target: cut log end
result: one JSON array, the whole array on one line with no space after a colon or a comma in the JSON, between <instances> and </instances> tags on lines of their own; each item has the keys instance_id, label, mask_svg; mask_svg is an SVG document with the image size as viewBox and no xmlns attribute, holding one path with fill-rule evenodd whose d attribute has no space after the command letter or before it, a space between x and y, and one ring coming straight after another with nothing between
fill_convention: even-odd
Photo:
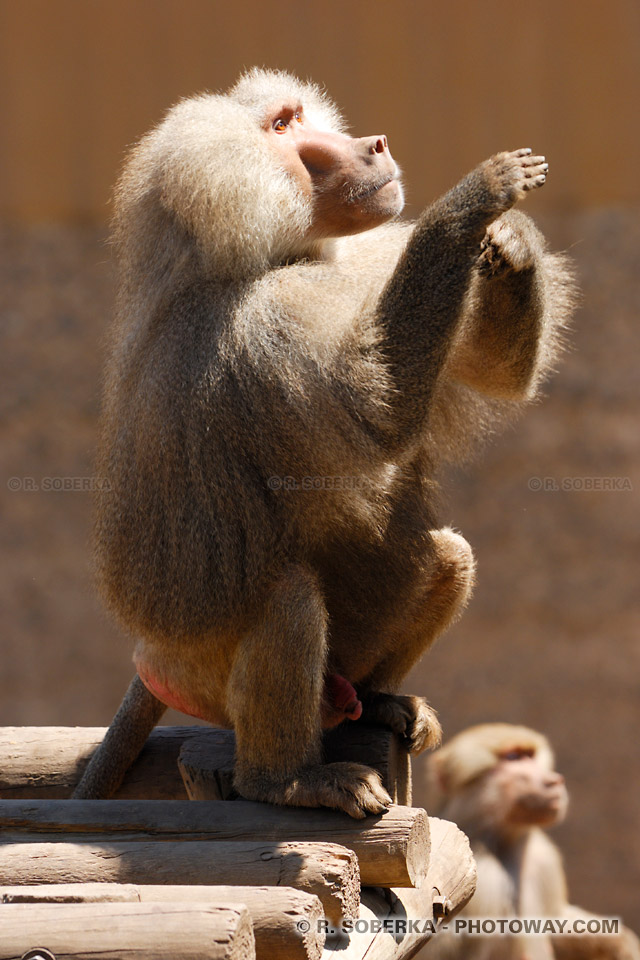
<instances>
[{"instance_id":1,"label":"cut log end","mask_svg":"<svg viewBox=\"0 0 640 960\"><path fill-rule=\"evenodd\" d=\"M90 955L96 959L117 957L123 960L175 960L177 955L185 960L253 960L256 956L255 942L250 915L246 907L240 904L213 905L205 903L93 903L59 904L6 904L2 906L2 935L0 939L0 960L15 960L37 947L43 947L60 960L77 960L78 956Z\"/></svg>"}]
</instances>

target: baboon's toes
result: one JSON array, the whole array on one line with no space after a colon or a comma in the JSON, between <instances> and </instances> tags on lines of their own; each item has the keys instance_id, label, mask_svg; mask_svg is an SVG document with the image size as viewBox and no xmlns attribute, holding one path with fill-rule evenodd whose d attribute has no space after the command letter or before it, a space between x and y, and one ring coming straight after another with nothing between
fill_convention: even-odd
<instances>
[{"instance_id":1,"label":"baboon's toes","mask_svg":"<svg viewBox=\"0 0 640 960\"><path fill-rule=\"evenodd\" d=\"M436 713L424 698L415 696L377 693L365 698L363 716L367 721L380 723L389 727L402 739L409 750L414 753L438 746L441 740L442 732Z\"/></svg>"},{"instance_id":2,"label":"baboon's toes","mask_svg":"<svg viewBox=\"0 0 640 960\"><path fill-rule=\"evenodd\" d=\"M292 781L287 790L285 802L292 805L313 806L324 806L343 811L353 817L359 819L371 814L382 814L393 802L382 784L379 774L371 768L361 764L341 762L315 766L304 771Z\"/></svg>"}]
</instances>

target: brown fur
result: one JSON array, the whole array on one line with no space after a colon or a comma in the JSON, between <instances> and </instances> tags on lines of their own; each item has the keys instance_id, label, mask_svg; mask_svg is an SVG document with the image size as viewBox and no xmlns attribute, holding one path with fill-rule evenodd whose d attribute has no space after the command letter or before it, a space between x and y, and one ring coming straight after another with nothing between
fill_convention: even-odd
<instances>
[{"instance_id":1,"label":"brown fur","mask_svg":"<svg viewBox=\"0 0 640 960\"><path fill-rule=\"evenodd\" d=\"M190 709L199 716L235 728L238 742L237 787L247 797L293 803L325 803L362 813L380 810L380 790L363 789L359 771L331 771L320 765L320 709L324 674L335 671L356 685L371 719L383 714L418 750L439 741L438 721L424 702L399 700L393 714L389 696L430 643L464 608L473 581L473 556L462 536L437 526L433 470L445 458L463 457L474 439L531 397L555 355L559 332L571 306L571 283L564 261L545 252L543 239L528 218L509 209L544 178L539 158L503 153L482 164L413 224L394 222L354 236L308 240L313 208L264 143L260 127L266 107L283 97L299 100L322 129L340 130L338 111L316 89L285 74L253 71L225 96L205 95L181 102L133 151L116 192L115 234L122 280L107 381L98 471L112 486L99 502L96 533L99 580L108 605L137 639L136 660L173 689L189 692Z\"/></svg>"},{"instance_id":2,"label":"brown fur","mask_svg":"<svg viewBox=\"0 0 640 960\"><path fill-rule=\"evenodd\" d=\"M429 812L457 822L469 836L478 871L476 892L460 916L481 918L548 917L571 920L595 916L570 905L561 854L543 830L564 818L567 800L562 778L553 771L554 759L549 743L543 735L525 727L493 722L464 730L431 756L429 763L430 785L426 798ZM440 933L424 952L425 960L554 960L640 960L639 942L632 932L623 927L618 935L558 936L470 936ZM524 759L505 759L524 752Z\"/></svg>"}]
</instances>

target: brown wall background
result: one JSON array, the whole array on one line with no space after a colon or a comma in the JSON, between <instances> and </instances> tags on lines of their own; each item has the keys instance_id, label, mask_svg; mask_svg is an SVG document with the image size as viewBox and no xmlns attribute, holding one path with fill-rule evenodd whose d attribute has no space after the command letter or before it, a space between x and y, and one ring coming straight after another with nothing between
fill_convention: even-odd
<instances>
[{"instance_id":1,"label":"brown wall background","mask_svg":"<svg viewBox=\"0 0 640 960\"><path fill-rule=\"evenodd\" d=\"M285 68L325 83L359 134L385 132L405 172L411 215L482 158L500 149L528 144L548 155L552 170L546 189L526 202L557 248L570 248L580 272L584 300L573 331L571 351L543 401L466 470L446 477L443 519L464 531L479 557L479 584L467 614L412 676L407 688L430 695L450 736L469 723L500 718L544 729L555 745L574 800L568 823L556 834L565 851L573 900L593 909L623 916L640 928L639 694L640 652L637 598L639 473L637 408L639 196L640 8L636 0L560 0L549 8L515 0L375 3L345 0L218 3L214 0L0 0L0 533L0 597L3 630L0 663L0 724L96 724L109 722L131 673L128 644L102 612L92 588L87 545L91 511L89 494L46 492L44 478L90 477L99 398L102 342L113 299L113 278L104 233L110 191L126 148L178 98L198 90L226 88L243 68L257 63ZM576 485L581 478L626 478L633 489L585 492ZM528 481L537 477L574 484L567 490L534 491Z\"/></svg>"},{"instance_id":2,"label":"brown wall background","mask_svg":"<svg viewBox=\"0 0 640 960\"><path fill-rule=\"evenodd\" d=\"M452 0L447 5L429 0L397 0L391 5L364 0L249 2L232 3L212 0L4 0L0 6L0 78L2 93L2 152L0 156L0 209L8 215L31 219L104 219L111 187L125 147L139 137L176 100L201 89L226 89L242 68L259 64L288 69L326 84L360 134L385 131L406 172L412 200L418 207L447 187L457 175L496 150L531 144L551 158L554 188L540 197L539 209L639 201L637 159L640 148L639 102L640 8L636 0L567 0L535 7L521 0Z\"/></svg>"}]
</instances>

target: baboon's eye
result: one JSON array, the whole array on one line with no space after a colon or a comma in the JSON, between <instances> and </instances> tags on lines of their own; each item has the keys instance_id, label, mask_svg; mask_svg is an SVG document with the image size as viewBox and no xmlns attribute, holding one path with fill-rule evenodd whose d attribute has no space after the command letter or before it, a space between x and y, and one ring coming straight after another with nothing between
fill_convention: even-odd
<instances>
[{"instance_id":1,"label":"baboon's eye","mask_svg":"<svg viewBox=\"0 0 640 960\"><path fill-rule=\"evenodd\" d=\"M302 113L299 111L295 113L295 118L298 123L302 123L303 121Z\"/></svg>"},{"instance_id":2,"label":"baboon's eye","mask_svg":"<svg viewBox=\"0 0 640 960\"><path fill-rule=\"evenodd\" d=\"M510 761L517 761L526 758L532 758L536 752L531 748L514 748L514 749L502 752L500 755L500 759Z\"/></svg>"},{"instance_id":3,"label":"baboon's eye","mask_svg":"<svg viewBox=\"0 0 640 960\"><path fill-rule=\"evenodd\" d=\"M273 125L274 130L279 133L283 133L287 128L287 124L284 119L278 118Z\"/></svg>"}]
</instances>

